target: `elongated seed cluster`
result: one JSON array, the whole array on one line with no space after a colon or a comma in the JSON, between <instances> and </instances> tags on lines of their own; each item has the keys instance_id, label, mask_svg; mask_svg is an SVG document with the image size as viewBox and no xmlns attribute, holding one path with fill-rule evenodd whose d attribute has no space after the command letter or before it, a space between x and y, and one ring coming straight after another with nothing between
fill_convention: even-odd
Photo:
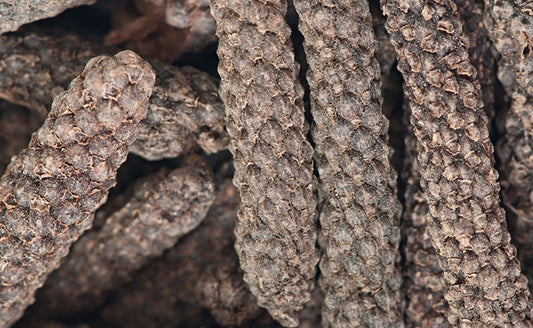
<instances>
[{"instance_id":1,"label":"elongated seed cluster","mask_svg":"<svg viewBox=\"0 0 533 328\"><path fill-rule=\"evenodd\" d=\"M227 148L229 138L225 130L224 106L218 95L218 84L216 80L205 73L191 67L180 68L152 61L157 77L153 93L150 98L147 117L142 121L137 139L130 148L131 152L150 160L169 158L192 152L199 146L207 153L213 153ZM75 34L59 30L48 30L38 31L31 29L26 33L16 33L0 36L0 73L3 77L0 81L0 98L28 107L44 117L48 112L47 108L53 98L65 89L72 78L79 74L88 60L95 56L112 53L116 49L100 44L98 37L86 40Z\"/></svg>"},{"instance_id":2,"label":"elongated seed cluster","mask_svg":"<svg viewBox=\"0 0 533 328\"><path fill-rule=\"evenodd\" d=\"M0 1L0 14L1 18L0 23L0 35L6 32L15 31L21 26L25 24L46 18L53 17L66 10L73 7L84 5L94 4L97 0L14 0Z\"/></svg>"},{"instance_id":3,"label":"elongated seed cluster","mask_svg":"<svg viewBox=\"0 0 533 328\"><path fill-rule=\"evenodd\" d=\"M447 289L445 297L451 307L448 318L453 325L468 325L474 323L490 326L501 326L508 325L524 327L531 325L525 315L529 311L527 281L521 274L515 249L505 228L504 212L499 204L497 174L494 168L493 147L489 139L486 116L482 109L480 86L476 78L476 72L470 63L466 49L460 44L462 27L456 16L456 7L452 2L414 1L402 3L384 0L382 4L387 18L386 26L399 59L398 67L404 76L411 108L411 120L418 143L418 158L420 165L422 189L429 206L430 222L429 229L433 245L437 251Z\"/></svg>"},{"instance_id":4,"label":"elongated seed cluster","mask_svg":"<svg viewBox=\"0 0 533 328\"><path fill-rule=\"evenodd\" d=\"M408 296L405 309L405 324L409 327L434 327L447 328L451 326L447 319L448 309L448 304L444 297L445 287L441 278L442 270L438 262L437 255L432 243L429 228L430 219L429 214L429 207L420 186L421 179L420 166L417 157L417 143L410 125L409 130L410 134L406 137L405 144L406 154L404 165L405 196L401 227L403 236L402 250L405 260L403 272L403 282L402 286L404 294ZM410 110L406 99L405 107L406 121L409 121Z\"/></svg>"},{"instance_id":5,"label":"elongated seed cluster","mask_svg":"<svg viewBox=\"0 0 533 328\"><path fill-rule=\"evenodd\" d=\"M90 226L96 209L105 201L108 190L115 184L115 174L121 163L125 161L128 147L135 139L136 131L142 118L146 115L148 99L153 87L155 76L149 64L131 51L124 51L113 57L98 57L91 60L80 75L72 82L67 90L54 99L49 116L38 132L34 134L28 147L13 158L0 182L0 249L1 257L0 286L0 321L2 327L6 327L20 317L27 306L33 302L35 290L41 286L49 273L57 267L61 258L67 254L69 246Z\"/></svg>"},{"instance_id":6,"label":"elongated seed cluster","mask_svg":"<svg viewBox=\"0 0 533 328\"><path fill-rule=\"evenodd\" d=\"M297 313L310 298L318 257L315 245L317 234L316 221L316 201L312 162L313 150L305 137L307 130L304 122L303 91L297 79L298 68L292 55L291 32L285 20L287 3L281 0L267 1L248 1L211 1L211 9L217 23L217 34L219 38L218 54L220 59L219 72L222 78L220 92L226 106L228 132L231 137L230 149L234 155L235 174L234 181L240 191L241 203L236 230L236 247L244 273L244 279L262 307L268 309L271 315L284 326L298 326Z\"/></svg>"},{"instance_id":7,"label":"elongated seed cluster","mask_svg":"<svg viewBox=\"0 0 533 328\"><path fill-rule=\"evenodd\" d=\"M201 223L213 201L214 185L211 169L199 156L190 157L183 167L170 172L164 170L150 177L138 187L133 196L120 210L111 215L101 229L85 234L73 247L68 258L54 275L50 277L44 290L50 301L47 306L55 311L72 312L97 306L105 300L106 292L128 280L134 271L140 268L150 260L161 255L164 250L173 246L179 238L191 231Z\"/></svg>"},{"instance_id":8,"label":"elongated seed cluster","mask_svg":"<svg viewBox=\"0 0 533 328\"><path fill-rule=\"evenodd\" d=\"M298 1L293 2L300 18L299 28L305 39L304 46L309 67L307 75L311 97L311 111L314 121L312 135L315 146L315 158L319 176L319 183L324 199L320 214L321 233L320 244L324 251L320 262L321 276L321 286L325 293L323 309L323 327L361 327L402 326L402 317L400 288L401 278L396 266L398 260L399 226L400 205L396 197L396 175L389 162L387 140L388 123L381 113L380 70L375 55L376 47L368 4L363 2L349 1L330 8L322 1Z\"/></svg>"},{"instance_id":9,"label":"elongated seed cluster","mask_svg":"<svg viewBox=\"0 0 533 328\"><path fill-rule=\"evenodd\" d=\"M533 6L531 0L133 0L107 1L79 0L0 0L0 169L6 173L0 180L0 328L84 327L301 327L533 327L533 314L526 276L533 276L532 175ZM107 57L120 51L119 46L134 50ZM214 42L218 38L218 60Z\"/></svg>"},{"instance_id":10,"label":"elongated seed cluster","mask_svg":"<svg viewBox=\"0 0 533 328\"><path fill-rule=\"evenodd\" d=\"M498 71L498 77L510 97L510 107L504 119L504 129L505 137L498 145L497 149L502 165L502 173L504 179L502 195L503 201L509 211L510 228L517 243L524 270L531 282L533 275L533 263L530 259L533 254L533 197L533 83L531 78L533 71L533 9L530 3L518 1L485 1L485 2L486 7L485 22L490 32L490 36L500 56Z\"/></svg>"}]
</instances>

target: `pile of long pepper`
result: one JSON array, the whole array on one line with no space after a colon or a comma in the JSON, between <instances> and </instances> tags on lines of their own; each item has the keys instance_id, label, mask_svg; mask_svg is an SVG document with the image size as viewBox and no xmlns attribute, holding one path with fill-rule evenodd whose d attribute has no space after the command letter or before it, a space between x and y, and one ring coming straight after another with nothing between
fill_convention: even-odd
<instances>
[{"instance_id":1,"label":"pile of long pepper","mask_svg":"<svg viewBox=\"0 0 533 328\"><path fill-rule=\"evenodd\" d=\"M14 1L0 2L0 169L4 172L0 182L0 327L533 327L528 279L533 286L533 56L533 6L530 1L468 0L355 1L351 0L96 0Z\"/></svg>"}]
</instances>

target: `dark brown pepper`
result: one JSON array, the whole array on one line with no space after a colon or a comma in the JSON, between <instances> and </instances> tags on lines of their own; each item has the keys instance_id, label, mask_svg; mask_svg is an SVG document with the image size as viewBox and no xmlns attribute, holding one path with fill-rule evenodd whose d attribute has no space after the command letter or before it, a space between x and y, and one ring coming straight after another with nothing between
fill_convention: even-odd
<instances>
[{"instance_id":1,"label":"dark brown pepper","mask_svg":"<svg viewBox=\"0 0 533 328\"><path fill-rule=\"evenodd\" d=\"M0 35L6 32L15 31L22 25L38 20L55 16L69 8L85 5L93 4L98 0L14 0L0 1Z\"/></svg>"},{"instance_id":2,"label":"dark brown pepper","mask_svg":"<svg viewBox=\"0 0 533 328\"><path fill-rule=\"evenodd\" d=\"M319 177L319 185L324 201L319 214L321 228L319 241L323 251L320 266L321 272L320 285L325 295L321 323L325 327L368 327L403 326L403 311L400 291L401 277L397 267L399 260L398 244L400 240L399 219L401 208L396 195L396 175L389 161L390 150L387 144L388 120L381 114L380 71L375 52L376 45L368 3L358 1L346 1L331 7L326 5L327 1L313 0L295 0L294 5L300 17L299 28L305 38L304 47L308 64L307 79L310 87L311 107L314 122L312 135L315 146L315 159Z\"/></svg>"},{"instance_id":3,"label":"dark brown pepper","mask_svg":"<svg viewBox=\"0 0 533 328\"><path fill-rule=\"evenodd\" d=\"M40 129L34 134L28 147L13 158L0 182L0 250L2 262L0 276L0 320L2 328L8 326L20 317L26 307L34 301L35 290L41 286L49 273L59 265L59 261L68 253L69 246L91 225L95 210L105 201L108 191L115 183L116 170L126 159L128 146L135 140L137 127L146 114L148 99L153 87L155 76L151 67L132 51L124 51L112 57L98 57L91 59L81 74L72 82L67 90L55 98L49 116Z\"/></svg>"},{"instance_id":4,"label":"dark brown pepper","mask_svg":"<svg viewBox=\"0 0 533 328\"><path fill-rule=\"evenodd\" d=\"M208 312L202 308L195 298L195 288L197 280L210 264L214 263L222 252L233 246L234 237L233 233L239 201L238 192L229 179L217 180L215 200L208 214L199 227L183 238L160 259L154 260L134 276L132 282L124 286L117 291L113 301L101 310L100 321L108 327L175 327L180 325L192 327L210 326L214 325L214 319L210 317Z\"/></svg>"},{"instance_id":5,"label":"dark brown pepper","mask_svg":"<svg viewBox=\"0 0 533 328\"><path fill-rule=\"evenodd\" d=\"M216 80L205 73L191 67L178 68L173 66L152 62L157 74L156 84L150 100L147 117L142 122L137 140L130 148L130 151L149 160L177 157L181 154L193 152L198 144L206 153L213 153L227 148L229 138L225 129L224 106L218 95L218 84ZM0 36L0 73L3 77L0 81L0 98L28 107L44 117L53 97L64 90L72 78L82 70L85 63L91 58L98 55L112 53L114 48L103 46L98 39L84 38L74 34L61 31L35 31L31 30L23 33L17 33Z\"/></svg>"},{"instance_id":6,"label":"dark brown pepper","mask_svg":"<svg viewBox=\"0 0 533 328\"><path fill-rule=\"evenodd\" d=\"M431 1L415 0L401 3L393 0L382 0L383 11L387 16L387 28L399 59L398 67L404 76L412 112L411 120L417 140L422 189L429 206L430 219L429 230L433 245L437 251L446 287L445 297L450 307L448 319L454 325L471 325L529 327L531 323L526 315L529 311L527 279L521 275L515 247L510 243L510 236L506 229L504 212L499 203L499 186L494 166L493 147L489 139L486 116L483 110L479 84L474 67L470 64L467 51L462 44L462 24L457 18L456 5L450 1Z\"/></svg>"},{"instance_id":7,"label":"dark brown pepper","mask_svg":"<svg viewBox=\"0 0 533 328\"><path fill-rule=\"evenodd\" d=\"M434 327L447 328L452 327L447 319L448 311L448 302L444 299L445 287L442 280L442 270L438 262L437 255L432 243L428 225L430 221L428 204L424 197L420 184L421 177L420 168L417 157L417 146L412 126L409 125L405 141L406 156L404 163L404 180L406 184L405 191L404 210L402 216L403 251L405 260L403 267L403 290L406 297L405 320L406 326L415 328ZM405 120L408 124L410 111L407 98L404 102Z\"/></svg>"},{"instance_id":8,"label":"dark brown pepper","mask_svg":"<svg viewBox=\"0 0 533 328\"><path fill-rule=\"evenodd\" d=\"M67 313L71 313L96 307L103 302L108 291L129 280L133 272L148 263L151 259L161 256L164 250L173 246L177 240L198 226L205 216L214 199L214 182L210 167L198 156L189 157L182 167L171 172L164 170L152 176L136 190L134 195L123 207L108 218L104 226L99 230L85 234L73 247L70 255L57 271L50 277L42 291L48 314L52 311Z\"/></svg>"},{"instance_id":9,"label":"dark brown pepper","mask_svg":"<svg viewBox=\"0 0 533 328\"><path fill-rule=\"evenodd\" d=\"M485 24L490 32L490 36L500 56L498 64L498 77L505 90L510 97L510 107L504 119L504 137L499 143L497 149L501 161L502 183L502 198L509 212L509 223L511 232L518 247L518 254L523 266L524 273L528 276L530 286L533 286L533 261L529 260L533 257L533 84L533 53L533 13L531 5L527 2L515 1L486 0Z\"/></svg>"},{"instance_id":10,"label":"dark brown pepper","mask_svg":"<svg viewBox=\"0 0 533 328\"><path fill-rule=\"evenodd\" d=\"M217 23L219 66L221 78L220 94L226 106L228 132L231 138L230 149L234 156L235 173L234 182L239 189L241 202L236 230L236 248L244 274L244 279L262 307L266 308L274 318L284 326L293 327L298 325L298 313L310 299L319 255L315 247L317 235L316 218L316 186L313 175L313 149L306 139L307 128L305 123L303 103L303 90L298 81L298 66L294 59L290 28L286 22L287 3L283 0L251 1L245 0L231 1L211 1L211 12Z\"/></svg>"}]
</instances>

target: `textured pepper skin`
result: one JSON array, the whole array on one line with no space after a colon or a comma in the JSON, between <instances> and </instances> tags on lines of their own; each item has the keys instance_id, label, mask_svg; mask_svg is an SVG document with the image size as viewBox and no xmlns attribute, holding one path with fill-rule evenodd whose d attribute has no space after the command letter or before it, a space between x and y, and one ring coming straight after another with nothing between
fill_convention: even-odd
<instances>
[{"instance_id":1,"label":"textured pepper skin","mask_svg":"<svg viewBox=\"0 0 533 328\"><path fill-rule=\"evenodd\" d=\"M53 17L70 8L85 5L93 4L98 0L13 0L9 0L0 2L0 10L2 18L0 25L0 34L12 31L16 31L19 27L25 24L46 18Z\"/></svg>"},{"instance_id":2,"label":"textured pepper skin","mask_svg":"<svg viewBox=\"0 0 533 328\"><path fill-rule=\"evenodd\" d=\"M282 0L254 1L224 1L211 1L211 12L217 23L219 70L221 78L220 94L226 106L228 132L231 138L230 149L234 156L235 175L234 182L239 189L241 202L235 233L236 237L236 248L244 274L244 279L262 307L266 308L275 319L285 326L294 327L298 325L297 314L310 299L319 256L315 245L317 237L316 214L316 185L313 175L313 150L306 138L307 129L304 116L303 90L298 80L298 66L295 62L290 29L286 22L287 3Z\"/></svg>"},{"instance_id":3,"label":"textured pepper skin","mask_svg":"<svg viewBox=\"0 0 533 328\"><path fill-rule=\"evenodd\" d=\"M136 142L130 146L130 152L149 160L159 160L193 152L199 147L208 154L227 149L229 140L225 127L225 108L218 94L218 81L206 73L191 67L177 67L152 60L152 64L157 74L154 90L150 98L147 117L141 122ZM0 97L14 103L27 107L41 117L46 117L49 105L54 97L65 89L73 78L81 72L86 62L92 57L116 52L115 48L102 45L98 38L84 38L76 34L60 30L44 29L28 29L24 31L0 36Z\"/></svg>"},{"instance_id":4,"label":"textured pepper skin","mask_svg":"<svg viewBox=\"0 0 533 328\"><path fill-rule=\"evenodd\" d=\"M170 172L163 170L147 178L136 189L132 198L120 209L111 215L100 229L86 233L73 246L69 256L47 281L42 291L49 300L46 304L48 314L54 313L73 313L94 308L103 303L109 291L130 280L133 273L151 260L162 255L165 250L172 247L180 238L194 229L202 222L214 199L214 180L211 169L200 156L195 155L188 158L183 166Z\"/></svg>"},{"instance_id":5,"label":"textured pepper skin","mask_svg":"<svg viewBox=\"0 0 533 328\"><path fill-rule=\"evenodd\" d=\"M511 1L485 0L485 24L490 32L491 40L500 56L498 63L498 77L510 99L510 105L505 115L502 130L504 137L497 145L497 153L501 161L502 183L502 198L509 214L509 225L512 236L517 245L519 257L522 263L523 270L528 277L530 286L533 286L533 263L531 259L533 255L533 158L533 78L533 8L531 3L526 1Z\"/></svg>"},{"instance_id":6,"label":"textured pepper skin","mask_svg":"<svg viewBox=\"0 0 533 328\"><path fill-rule=\"evenodd\" d=\"M430 219L429 231L433 245L437 251L446 289L445 297L450 307L448 319L452 325L497 327L501 326L530 327L531 323L526 315L529 311L527 279L521 274L515 248L510 242L510 236L506 229L505 214L499 203L499 192L498 175L494 168L493 146L490 140L476 70L470 63L467 51L462 43L462 24L457 18L456 5L450 1L428 1L416 0L403 2L382 0L382 7L387 19L386 26L399 59L398 66L404 77L411 108L411 122L417 140L422 189L429 208Z\"/></svg>"},{"instance_id":7,"label":"textured pepper skin","mask_svg":"<svg viewBox=\"0 0 533 328\"><path fill-rule=\"evenodd\" d=\"M322 312L322 326L327 327L403 327L403 313L400 289L401 276L397 266L399 259L398 245L400 240L399 221L401 206L396 195L396 174L389 161L390 150L388 146L388 121L381 112L380 67L375 53L376 43L368 3L363 1L336 1L334 6L328 5L331 1L311 0L295 0L294 4L299 16L299 29L305 38L304 47L308 64L307 79L310 88L311 108L314 123L311 130L315 148L315 160L318 170L320 191L324 201L319 214L321 228L319 241L323 252L320 264L320 285L325 294Z\"/></svg>"},{"instance_id":8,"label":"textured pepper skin","mask_svg":"<svg viewBox=\"0 0 533 328\"><path fill-rule=\"evenodd\" d=\"M81 75L74 79L67 90L55 98L49 115L43 125L33 136L28 147L13 158L0 181L0 259L0 321L5 328L20 317L26 307L34 301L34 293L44 282L48 274L58 266L60 261L68 252L70 245L91 225L95 211L106 199L108 191L114 184L117 169L126 159L129 145L134 142L139 124L146 114L148 101L156 77L151 66L131 51L124 51L112 57L97 57L90 60Z\"/></svg>"}]
</instances>

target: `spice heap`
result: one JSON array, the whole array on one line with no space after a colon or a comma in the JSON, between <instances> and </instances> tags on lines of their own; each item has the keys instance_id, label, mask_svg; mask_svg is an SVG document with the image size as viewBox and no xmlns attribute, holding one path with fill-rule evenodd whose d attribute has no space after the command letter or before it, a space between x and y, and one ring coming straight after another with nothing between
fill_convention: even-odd
<instances>
[{"instance_id":1,"label":"spice heap","mask_svg":"<svg viewBox=\"0 0 533 328\"><path fill-rule=\"evenodd\" d=\"M351 1L329 0L60 0L50 1L5 1L0 3L0 215L0 327L531 327L533 320L527 276L533 276L532 138L533 78L533 8L528 1L472 0Z\"/></svg>"}]
</instances>

